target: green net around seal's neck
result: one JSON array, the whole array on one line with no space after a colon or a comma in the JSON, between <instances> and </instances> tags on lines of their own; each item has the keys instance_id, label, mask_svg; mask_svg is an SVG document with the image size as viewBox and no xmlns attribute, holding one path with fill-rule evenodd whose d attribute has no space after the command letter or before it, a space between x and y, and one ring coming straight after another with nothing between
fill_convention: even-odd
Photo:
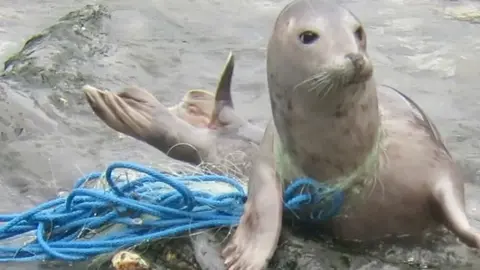
<instances>
[{"instance_id":1,"label":"green net around seal's neck","mask_svg":"<svg viewBox=\"0 0 480 270\"><path fill-rule=\"evenodd\" d=\"M382 152L382 140L384 137L384 130L380 127L376 135L375 141L371 151L366 158L363 164L350 173L335 179L315 179L324 183L332 183L327 190L324 191L327 193L332 193L340 191L347 193L359 194L363 192L364 187L369 186L377 181L377 175L380 162L380 156ZM274 151L276 170L279 178L285 183L285 181L289 182L297 178L308 177L292 158L283 146L275 130L274 143Z\"/></svg>"}]
</instances>

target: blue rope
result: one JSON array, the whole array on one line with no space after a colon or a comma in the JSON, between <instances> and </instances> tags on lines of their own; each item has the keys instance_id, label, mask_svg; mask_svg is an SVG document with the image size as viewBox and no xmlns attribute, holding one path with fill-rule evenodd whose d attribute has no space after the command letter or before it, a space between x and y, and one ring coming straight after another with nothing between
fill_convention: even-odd
<instances>
[{"instance_id":1,"label":"blue rope","mask_svg":"<svg viewBox=\"0 0 480 270\"><path fill-rule=\"evenodd\" d=\"M163 237L169 237L197 229L226 226L237 226L243 211L243 206L246 201L246 195L242 186L234 179L219 175L195 175L178 177L155 171L134 163L117 162L108 167L104 176L109 186L107 190L84 188L88 181L101 178L104 174L92 173L78 180L69 196L51 200L23 213L0 215L0 222L5 222L0 227L0 240L12 239L34 231L35 237L32 241L16 246L0 246L0 262L21 262L43 260L57 260L74 261L85 260L92 257ZM284 196L284 208L294 212L306 204L325 203L324 211L310 215L311 219L326 220L337 214L343 203L343 192L331 189L310 179L298 179L286 188ZM195 190L190 186L194 182L223 182L233 187L236 191L222 194L213 194L203 191ZM148 175L134 181L119 181L111 174L118 168L129 169ZM99 231L104 225L123 224L122 229L103 234ZM299 192L306 187L311 189L309 194ZM141 218L146 214L153 218Z\"/></svg>"}]
</instances>

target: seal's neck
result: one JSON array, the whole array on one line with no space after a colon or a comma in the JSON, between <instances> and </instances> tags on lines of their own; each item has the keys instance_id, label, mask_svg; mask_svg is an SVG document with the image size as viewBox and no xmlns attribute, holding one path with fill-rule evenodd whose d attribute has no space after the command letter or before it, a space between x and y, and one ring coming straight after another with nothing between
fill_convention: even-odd
<instances>
[{"instance_id":1,"label":"seal's neck","mask_svg":"<svg viewBox=\"0 0 480 270\"><path fill-rule=\"evenodd\" d=\"M306 176L322 181L332 180L351 175L366 166L372 166L372 158L378 157L376 153L379 144L380 128L380 118L374 78L364 83L350 86L342 89L337 89L323 97L312 96L313 93L295 93L289 96L282 102L272 100L272 105L275 124L284 153ZM368 171L374 168L363 168Z\"/></svg>"}]
</instances>

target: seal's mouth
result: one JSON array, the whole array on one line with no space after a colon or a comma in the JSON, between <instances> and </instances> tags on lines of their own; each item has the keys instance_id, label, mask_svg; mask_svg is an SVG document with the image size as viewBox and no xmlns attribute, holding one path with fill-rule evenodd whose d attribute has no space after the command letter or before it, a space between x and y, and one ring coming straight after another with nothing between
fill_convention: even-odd
<instances>
[{"instance_id":1,"label":"seal's mouth","mask_svg":"<svg viewBox=\"0 0 480 270\"><path fill-rule=\"evenodd\" d=\"M350 84L365 82L366 80L370 79L373 73L373 69L372 65L370 61L364 54L356 53L351 53L346 55L347 62L350 61L350 66L347 70L350 68L351 75Z\"/></svg>"},{"instance_id":2,"label":"seal's mouth","mask_svg":"<svg viewBox=\"0 0 480 270\"><path fill-rule=\"evenodd\" d=\"M338 64L331 65L320 69L318 73L301 82L294 87L294 91L301 90L305 90L309 92L315 92L319 95L325 96L326 95L333 90L346 87L350 85L357 84L365 82L371 78L373 73L373 67L369 59L363 53L351 53L346 55L344 59Z\"/></svg>"}]
</instances>

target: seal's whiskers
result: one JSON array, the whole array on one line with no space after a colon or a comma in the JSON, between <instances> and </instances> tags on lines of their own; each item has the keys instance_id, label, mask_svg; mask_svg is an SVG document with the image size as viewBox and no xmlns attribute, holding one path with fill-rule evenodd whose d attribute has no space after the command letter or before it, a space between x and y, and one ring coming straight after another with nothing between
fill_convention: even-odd
<instances>
[{"instance_id":1,"label":"seal's whiskers","mask_svg":"<svg viewBox=\"0 0 480 270\"><path fill-rule=\"evenodd\" d=\"M306 87L308 92L310 92L323 85L323 87L324 87L329 84L329 76L330 76L328 72L320 72L308 78L294 86L293 92L294 91L296 91L304 87Z\"/></svg>"},{"instance_id":2,"label":"seal's whiskers","mask_svg":"<svg viewBox=\"0 0 480 270\"><path fill-rule=\"evenodd\" d=\"M347 86L351 80L352 75L353 76L352 72L344 67L339 68L324 70L308 78L294 86L294 91L298 91L300 89L304 89L308 92L312 92L315 91L318 97L325 98L330 93L332 89L337 89L343 86Z\"/></svg>"}]
</instances>

